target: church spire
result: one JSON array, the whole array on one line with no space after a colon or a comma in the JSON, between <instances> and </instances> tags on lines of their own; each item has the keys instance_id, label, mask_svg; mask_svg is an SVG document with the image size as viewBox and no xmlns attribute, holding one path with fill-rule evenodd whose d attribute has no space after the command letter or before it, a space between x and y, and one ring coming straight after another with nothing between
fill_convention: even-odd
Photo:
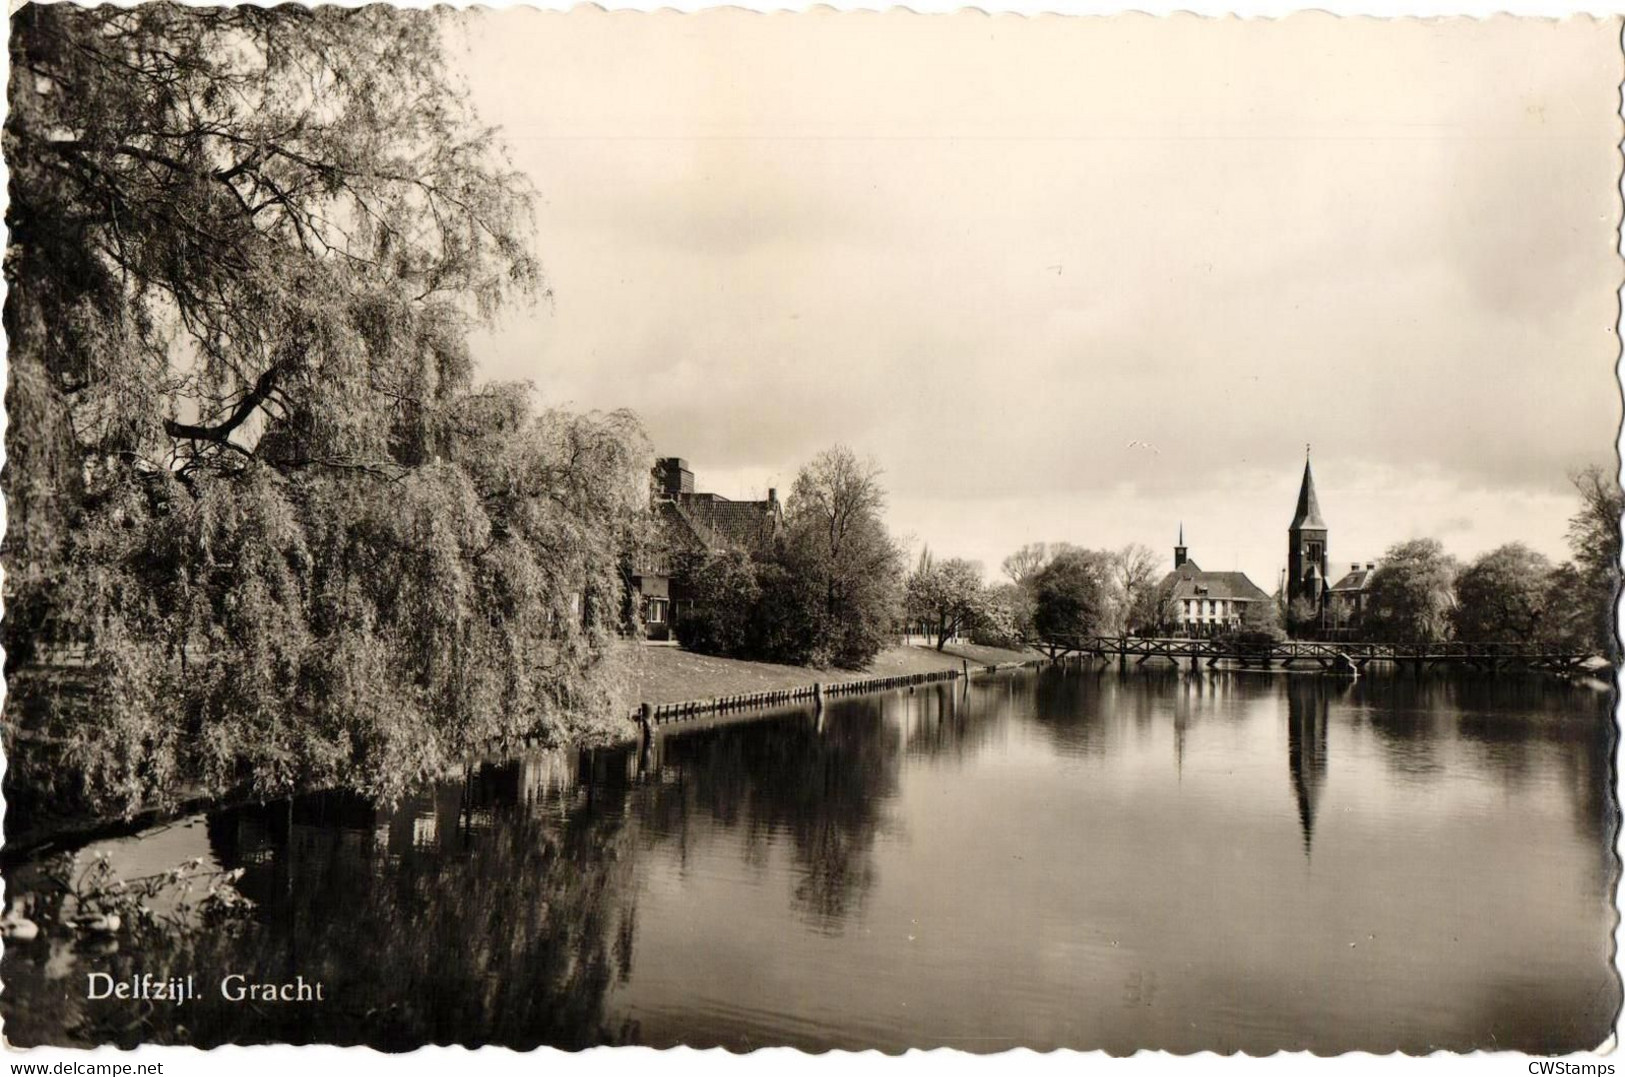
<instances>
[{"instance_id":1,"label":"church spire","mask_svg":"<svg viewBox=\"0 0 1625 1077\"><path fill-rule=\"evenodd\" d=\"M1291 525L1291 529L1325 529L1326 525L1321 516L1315 489L1312 471L1306 446L1306 458L1300 491L1294 516Z\"/></svg>"},{"instance_id":2,"label":"church spire","mask_svg":"<svg viewBox=\"0 0 1625 1077\"><path fill-rule=\"evenodd\" d=\"M1183 538L1183 525L1181 520L1179 527L1179 539L1174 551L1174 566L1176 570L1186 564L1188 551Z\"/></svg>"},{"instance_id":3,"label":"church spire","mask_svg":"<svg viewBox=\"0 0 1625 1077\"><path fill-rule=\"evenodd\" d=\"M1293 632L1317 631L1325 612L1329 579L1328 528L1321 514L1306 445L1306 459L1295 512L1288 530L1287 595L1289 611L1305 600L1313 609L1300 608L1289 614Z\"/></svg>"}]
</instances>

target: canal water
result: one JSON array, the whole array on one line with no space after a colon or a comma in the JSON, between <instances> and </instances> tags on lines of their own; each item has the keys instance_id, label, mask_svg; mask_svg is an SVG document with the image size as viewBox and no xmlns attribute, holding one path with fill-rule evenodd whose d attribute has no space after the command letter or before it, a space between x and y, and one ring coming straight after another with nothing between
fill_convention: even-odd
<instances>
[{"instance_id":1,"label":"canal water","mask_svg":"<svg viewBox=\"0 0 1625 1077\"><path fill-rule=\"evenodd\" d=\"M1622 993L1611 966L1615 875L1610 700L1603 688L1548 679L1367 676L1352 684L1318 675L1049 669L828 702L725 723L666 727L651 748L541 754L488 763L390 809L332 794L202 816L102 847L121 874L143 875L191 858L245 872L237 886L257 907L237 930L204 928L148 949L49 937L6 948L1 1001L11 1042L358 1042L396 1050L427 1043L848 1048L952 1047L984 1053L1016 1047L1170 1051L1586 1049L1605 1040ZM193 976L202 997L181 1005L85 1000L88 972ZM226 1003L218 982L235 971L253 980L322 982L323 1003Z\"/></svg>"}]
</instances>

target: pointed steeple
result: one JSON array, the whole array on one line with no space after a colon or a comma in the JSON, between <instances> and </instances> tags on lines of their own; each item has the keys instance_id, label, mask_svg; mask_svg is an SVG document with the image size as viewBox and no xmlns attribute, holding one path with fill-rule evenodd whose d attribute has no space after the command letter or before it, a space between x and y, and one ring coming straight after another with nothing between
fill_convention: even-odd
<instances>
[{"instance_id":1,"label":"pointed steeple","mask_svg":"<svg viewBox=\"0 0 1625 1077\"><path fill-rule=\"evenodd\" d=\"M1179 539L1174 551L1174 568L1177 570L1187 563L1188 557L1188 551L1183 538L1183 526L1181 521L1179 528Z\"/></svg>"},{"instance_id":2,"label":"pointed steeple","mask_svg":"<svg viewBox=\"0 0 1625 1077\"><path fill-rule=\"evenodd\" d=\"M1294 517L1290 526L1292 530L1303 529L1326 529L1326 525L1321 516L1315 489L1311 467L1306 448L1306 462Z\"/></svg>"}]
</instances>

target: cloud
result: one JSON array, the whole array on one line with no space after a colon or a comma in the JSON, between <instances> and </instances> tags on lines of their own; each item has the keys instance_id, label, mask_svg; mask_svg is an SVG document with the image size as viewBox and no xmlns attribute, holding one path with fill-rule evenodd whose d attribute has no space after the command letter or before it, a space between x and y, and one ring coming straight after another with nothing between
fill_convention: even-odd
<instances>
[{"instance_id":1,"label":"cloud","mask_svg":"<svg viewBox=\"0 0 1625 1077\"><path fill-rule=\"evenodd\" d=\"M1359 509L1383 523L1353 536L1368 556L1414 529L1477 521L1462 541L1560 540L1569 469L1610 458L1621 411L1614 371L1620 56L1608 21L1352 21L1305 15L1275 22L941 18L560 15L514 10L475 17L466 56L479 107L507 130L517 162L545 194L539 225L557 302L478 341L486 373L534 378L551 398L585 407L633 406L659 446L719 475L783 475L837 440L874 454L885 464L899 526L989 562L1030 538L1153 541L1174 522L1241 528L1232 505L1268 513L1261 476L1293 493L1305 441L1332 471L1390 477ZM1262 561L1278 542L1236 538L1237 556ZM1521 498L1539 521L1500 510Z\"/></svg>"}]
</instances>

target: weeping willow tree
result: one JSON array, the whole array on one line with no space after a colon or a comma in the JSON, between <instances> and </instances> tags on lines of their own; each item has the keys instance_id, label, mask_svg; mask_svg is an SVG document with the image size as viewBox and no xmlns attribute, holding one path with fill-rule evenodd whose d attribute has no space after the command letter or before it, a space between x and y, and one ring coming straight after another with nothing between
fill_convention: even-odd
<instances>
[{"instance_id":1,"label":"weeping willow tree","mask_svg":"<svg viewBox=\"0 0 1625 1077\"><path fill-rule=\"evenodd\" d=\"M546 291L531 251L531 190L475 115L444 59L447 14L387 9L25 6L12 17L5 153L11 171L5 324L9 345L5 646L10 685L11 794L60 796L105 812L163 800L182 787L281 789L330 782L388 794L473 747L518 734L581 735L621 712L608 659L621 608L621 558L645 538L648 450L631 415L536 414L526 386L475 386L467 339L473 326Z\"/></svg>"}]
</instances>

